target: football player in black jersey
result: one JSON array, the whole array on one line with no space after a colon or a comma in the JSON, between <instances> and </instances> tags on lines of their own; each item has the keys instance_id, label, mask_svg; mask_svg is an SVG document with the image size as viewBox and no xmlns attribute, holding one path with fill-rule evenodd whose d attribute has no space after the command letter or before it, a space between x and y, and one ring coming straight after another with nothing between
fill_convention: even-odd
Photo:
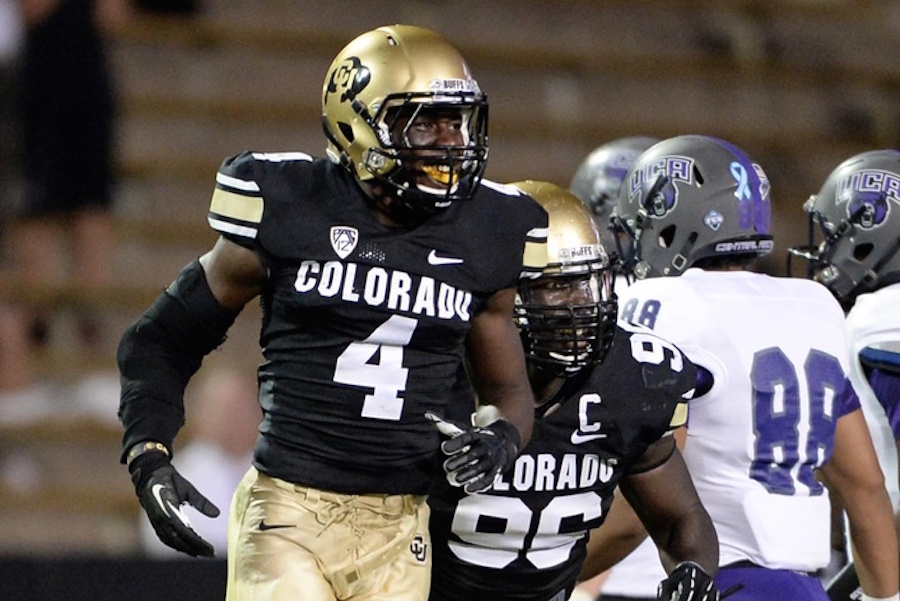
<instances>
[{"instance_id":1,"label":"football player in black jersey","mask_svg":"<svg viewBox=\"0 0 900 601\"><path fill-rule=\"evenodd\" d=\"M258 296L263 310L260 338L264 359L258 373L262 417L253 465L234 495L229 524L227 599L334 601L340 599L423 601L428 595L431 561L425 495L441 468L440 435L424 414L447 415L456 400L452 389L465 352L472 360L477 394L506 418L466 432L448 474L469 493L487 488L530 438L533 421L532 400L521 343L511 316L519 277L539 274L545 265L547 214L538 203L503 186L481 181L487 153L487 100L457 50L435 32L418 27L398 25L369 31L346 45L329 68L323 88L323 124L328 141L327 158L315 159L305 154L248 152L226 159L219 170L208 219L220 236L212 250L187 266L150 309L122 337L118 357L122 380L120 416L125 428L123 453L142 505L162 542L191 555L213 555L213 547L197 536L180 510L185 503L210 516L219 511L170 465L172 442L183 421L183 390L206 354L218 346L241 308Z\"/></svg>"},{"instance_id":2,"label":"football player in black jersey","mask_svg":"<svg viewBox=\"0 0 900 601\"><path fill-rule=\"evenodd\" d=\"M616 325L617 306L610 263L588 209L574 195L553 184L528 181L513 185L539 201L549 213L548 264L541 278L521 282L515 318L523 337L536 414L533 436L514 463L483 494L467 495L443 481L437 482L429 497L434 555L431 601L521 600L564 601L569 598L580 572L590 531L604 523L617 484L659 546L669 577L661 583L659 599L679 601L718 600L712 580L718 561L717 537L708 515L702 506L670 432L686 420L686 403L695 385L696 369L678 348L639 326Z\"/></svg>"}]
</instances>

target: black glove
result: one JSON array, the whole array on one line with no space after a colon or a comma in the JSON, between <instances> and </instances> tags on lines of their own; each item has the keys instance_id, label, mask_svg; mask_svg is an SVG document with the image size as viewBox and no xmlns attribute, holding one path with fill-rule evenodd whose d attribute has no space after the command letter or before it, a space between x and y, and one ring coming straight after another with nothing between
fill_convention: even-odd
<instances>
[{"instance_id":1,"label":"black glove","mask_svg":"<svg viewBox=\"0 0 900 601\"><path fill-rule=\"evenodd\" d=\"M198 535L181 509L182 504L189 504L208 517L216 517L221 512L215 505L195 489L169 462L169 458L161 453L149 453L135 459L128 467L140 502L146 513L152 526L160 540L169 547L192 556L214 557L214 547Z\"/></svg>"},{"instance_id":2,"label":"black glove","mask_svg":"<svg viewBox=\"0 0 900 601\"><path fill-rule=\"evenodd\" d=\"M441 433L451 438L441 443L441 450L448 457L442 465L452 486L462 486L467 494L471 494L485 491L491 487L498 476L512 466L517 456L520 437L517 429L506 420L498 419L485 426L466 426L448 421L429 412L425 415L432 421Z\"/></svg>"},{"instance_id":3,"label":"black glove","mask_svg":"<svg viewBox=\"0 0 900 601\"><path fill-rule=\"evenodd\" d=\"M719 601L720 594L711 577L696 563L689 561L685 561L676 565L667 578L660 582L658 588L657 599L667 601Z\"/></svg>"}]
</instances>

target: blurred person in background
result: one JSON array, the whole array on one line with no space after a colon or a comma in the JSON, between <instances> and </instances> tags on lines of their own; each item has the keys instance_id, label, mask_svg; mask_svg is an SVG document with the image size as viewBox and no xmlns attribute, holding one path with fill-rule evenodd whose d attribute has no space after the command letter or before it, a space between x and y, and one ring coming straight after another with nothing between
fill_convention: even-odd
<instances>
[{"instance_id":1,"label":"blurred person in background","mask_svg":"<svg viewBox=\"0 0 900 601\"><path fill-rule=\"evenodd\" d=\"M678 345L699 368L698 393L691 401L683 454L699 494L717 529L720 547L720 565L714 581L731 601L827 601L827 593L813 573L830 562L830 490L845 503L865 593L873 598L895 598L898 588L898 554L890 501L860 406L850 381L843 311L826 288L804 279L769 276L751 271L756 260L773 249L769 180L761 166L735 145L709 136L680 136L659 142L643 153L628 172L612 218L622 243L621 257L636 279L620 300L620 320L644 325Z\"/></svg>"},{"instance_id":2,"label":"blurred person in background","mask_svg":"<svg viewBox=\"0 0 900 601\"><path fill-rule=\"evenodd\" d=\"M845 160L828 175L818 193L810 197L804 205L810 223L808 246L790 249L789 254L811 261L809 274L828 288L846 311L846 328L849 346L850 379L858 395L893 505L896 532L900 541L900 471L898 467L898 450L900 446L900 298L900 151L892 148L860 153ZM858 589L859 578L854 565L843 571L829 588L833 599L872 598ZM833 502L841 510L846 502L834 495ZM844 540L842 519L835 539Z\"/></svg>"},{"instance_id":3,"label":"blurred person in background","mask_svg":"<svg viewBox=\"0 0 900 601\"><path fill-rule=\"evenodd\" d=\"M20 0L20 11L25 27L18 91L21 107L21 167L24 184L24 197L12 211L7 243L12 278L32 289L63 287L98 289L111 284L111 211L115 180L113 143L117 103L106 45L110 34L126 22L130 13L129 0ZM0 347L0 361L9 365L0 372L10 374L0 386L8 390L30 384L27 360L32 346L44 344L51 334L52 313L39 313L21 305L5 307L4 325L19 331L10 335L15 343L25 342L23 348ZM94 311L79 315L78 336L85 352L96 352L102 323Z\"/></svg>"}]
</instances>

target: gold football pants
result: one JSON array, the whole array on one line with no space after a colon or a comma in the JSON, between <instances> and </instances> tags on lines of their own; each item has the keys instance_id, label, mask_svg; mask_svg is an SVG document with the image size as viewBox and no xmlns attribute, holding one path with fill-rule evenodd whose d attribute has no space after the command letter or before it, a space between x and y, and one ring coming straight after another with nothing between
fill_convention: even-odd
<instances>
[{"instance_id":1,"label":"gold football pants","mask_svg":"<svg viewBox=\"0 0 900 601\"><path fill-rule=\"evenodd\" d=\"M265 475L251 467L233 497L228 528L228 564L227 601L426 601L430 586L431 564L430 539L428 533L428 507L423 496L405 495L344 495L296 485Z\"/></svg>"}]
</instances>

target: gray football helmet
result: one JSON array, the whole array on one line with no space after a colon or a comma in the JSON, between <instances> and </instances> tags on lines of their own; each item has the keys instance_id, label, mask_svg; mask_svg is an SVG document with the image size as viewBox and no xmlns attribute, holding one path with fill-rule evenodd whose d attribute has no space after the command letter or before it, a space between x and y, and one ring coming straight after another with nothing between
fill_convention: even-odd
<instances>
[{"instance_id":1,"label":"gray football helmet","mask_svg":"<svg viewBox=\"0 0 900 601\"><path fill-rule=\"evenodd\" d=\"M660 140L644 136L636 136L617 139L597 147L584 159L577 169L569 185L569 190L591 210L601 230L607 227L610 214L617 199L620 187L629 169L639 155Z\"/></svg>"},{"instance_id":2,"label":"gray football helmet","mask_svg":"<svg viewBox=\"0 0 900 601\"><path fill-rule=\"evenodd\" d=\"M548 262L540 278L520 280L515 316L528 362L548 372L571 376L587 366L601 362L609 351L615 333L617 306L610 260L600 241L598 229L588 209L570 192L551 183L527 180L510 185L533 197L547 211L549 219L547 246Z\"/></svg>"},{"instance_id":3,"label":"gray football helmet","mask_svg":"<svg viewBox=\"0 0 900 601\"><path fill-rule=\"evenodd\" d=\"M617 139L595 148L581 163L575 173L569 186L569 191L577 197L591 210L600 232L601 240L608 251L613 255L617 247L612 233L609 228L609 219L623 181L630 167L643 151L660 140L644 136L636 136ZM612 257L615 264L616 258Z\"/></svg>"},{"instance_id":4,"label":"gray football helmet","mask_svg":"<svg viewBox=\"0 0 900 601\"><path fill-rule=\"evenodd\" d=\"M773 239L769 232L771 218L770 183L761 166L732 144L710 136L684 135L664 140L642 153L626 175L611 220L611 226L616 233L624 272L638 279L661 276L677 276L701 260L719 257L761 257L773 249Z\"/></svg>"},{"instance_id":5,"label":"gray football helmet","mask_svg":"<svg viewBox=\"0 0 900 601\"><path fill-rule=\"evenodd\" d=\"M900 151L893 149L867 151L847 159L832 171L817 194L810 197L804 205L810 223L808 247L789 249L789 255L799 256L810 261L814 277L828 287L845 308L851 307L858 295L900 281L900 165Z\"/></svg>"}]
</instances>

